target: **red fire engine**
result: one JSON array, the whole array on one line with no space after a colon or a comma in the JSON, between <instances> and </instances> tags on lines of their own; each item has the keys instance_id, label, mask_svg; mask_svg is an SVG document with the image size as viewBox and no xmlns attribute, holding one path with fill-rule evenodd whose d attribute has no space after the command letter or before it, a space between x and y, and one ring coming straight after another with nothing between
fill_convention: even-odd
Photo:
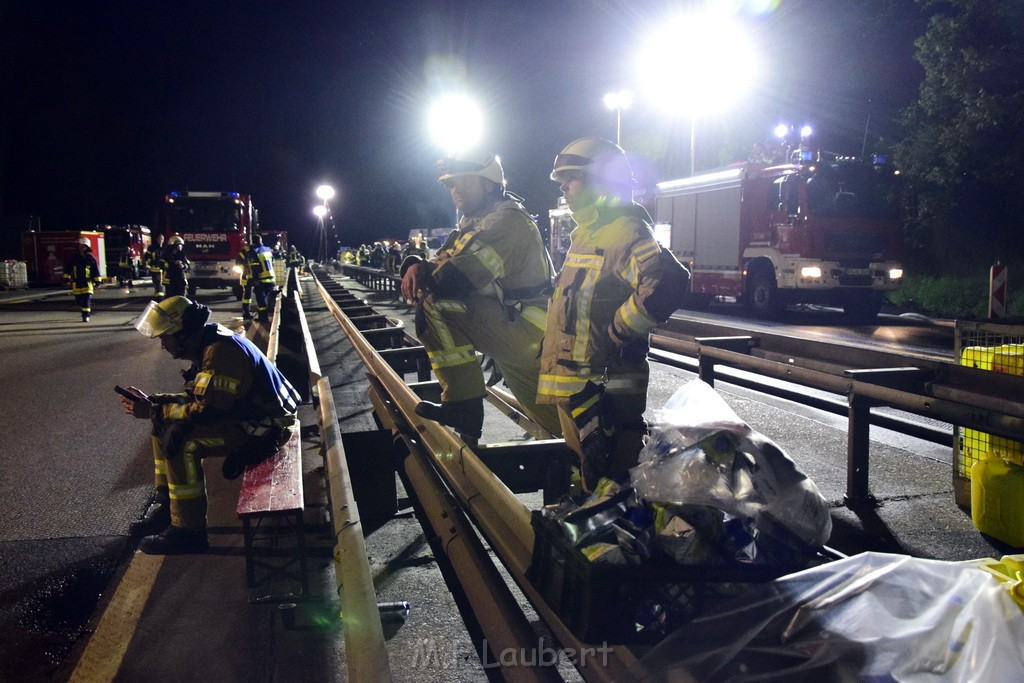
<instances>
[{"instance_id":1,"label":"red fire engine","mask_svg":"<svg viewBox=\"0 0 1024 683\"><path fill-rule=\"evenodd\" d=\"M747 162L717 171L658 184L655 199L656 234L667 231L670 250L692 270L691 293L694 304L705 303L715 297L733 297L744 302L754 313L766 318L791 303L817 303L841 307L855 317L874 317L880 309L885 291L896 289L902 277L902 187L898 170L878 155L868 163L852 158L817 159L807 149L794 153L793 163L772 166Z\"/></svg>"},{"instance_id":2,"label":"red fire engine","mask_svg":"<svg viewBox=\"0 0 1024 683\"><path fill-rule=\"evenodd\" d=\"M145 252L151 243L150 229L146 226L136 225L115 226L108 225L96 227L105 234L105 253L107 266L114 273L119 266L121 257L125 249L129 253L132 269L131 278L141 278L144 272L142 266Z\"/></svg>"},{"instance_id":3,"label":"red fire engine","mask_svg":"<svg viewBox=\"0 0 1024 683\"><path fill-rule=\"evenodd\" d=\"M254 230L258 228L258 217L249 195L232 192L190 192L172 192L166 195L162 206L160 230L169 238L179 234L185 241L185 252L191 263L192 271L189 276L189 294L193 296L197 288L231 288L239 299L242 294L239 278L241 270L236 261L243 247L249 244Z\"/></svg>"}]
</instances>

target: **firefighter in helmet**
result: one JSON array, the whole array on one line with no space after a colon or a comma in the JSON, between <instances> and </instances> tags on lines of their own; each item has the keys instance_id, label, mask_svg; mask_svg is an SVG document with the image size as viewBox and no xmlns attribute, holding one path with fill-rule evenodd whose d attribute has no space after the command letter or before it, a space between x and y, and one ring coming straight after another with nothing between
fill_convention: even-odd
<instances>
[{"instance_id":1,"label":"firefighter in helmet","mask_svg":"<svg viewBox=\"0 0 1024 683\"><path fill-rule=\"evenodd\" d=\"M514 396L533 420L553 434L559 434L559 423L554 407L537 405L538 354L544 330L544 309L553 271L538 228L524 208L520 198L507 191L502 167L496 155L468 153L439 160L439 180L447 189L461 217L455 230L431 259L411 254L401 265L401 292L407 300L418 302L417 333L442 388L441 403L421 402L415 407L418 415L452 426L467 442L474 442L482 436L483 401L486 391L483 373L475 353L479 351L493 359Z\"/></svg>"},{"instance_id":2,"label":"firefighter in helmet","mask_svg":"<svg viewBox=\"0 0 1024 683\"><path fill-rule=\"evenodd\" d=\"M578 454L584 489L590 492L600 477L622 478L637 461L647 427L644 419L649 373L647 359L648 333L678 308L689 283L689 272L654 240L649 213L632 200L632 174L624 150L610 141L589 136L570 143L555 158L551 179L558 183L576 224L563 268L557 277L547 311L547 323L542 352L538 402L557 405L566 443Z\"/></svg>"},{"instance_id":3,"label":"firefighter in helmet","mask_svg":"<svg viewBox=\"0 0 1024 683\"><path fill-rule=\"evenodd\" d=\"M163 253L160 264L162 273L162 281L167 297L176 296L184 296L188 289L187 275L191 269L191 265L184 251L185 240L180 236L176 234L169 239L168 244Z\"/></svg>"},{"instance_id":4,"label":"firefighter in helmet","mask_svg":"<svg viewBox=\"0 0 1024 683\"><path fill-rule=\"evenodd\" d=\"M164 235L160 232L146 250L144 258L144 262L151 277L154 290L154 296L159 299L163 294L162 272L161 268L162 258L162 254L164 247Z\"/></svg>"},{"instance_id":5,"label":"firefighter in helmet","mask_svg":"<svg viewBox=\"0 0 1024 683\"><path fill-rule=\"evenodd\" d=\"M252 239L252 245L247 257L248 267L248 279L253 287L253 292L256 300L258 317L261 322L267 322L269 318L269 308L276 289L276 281L273 250L263 244L262 235L255 234Z\"/></svg>"},{"instance_id":6,"label":"firefighter in helmet","mask_svg":"<svg viewBox=\"0 0 1024 683\"><path fill-rule=\"evenodd\" d=\"M154 500L145 517L131 525L130 534L143 537L139 548L149 554L197 553L207 548L206 521L207 502L202 459L213 456L225 456L221 472L230 480L240 475L246 466L272 456L291 436L300 396L278 369L249 340L209 320L211 310L182 296L171 296L158 303L152 301L134 324L144 336L159 339L162 347L176 359L191 361L191 367L183 372L187 389L180 393L147 395L133 386L127 389L137 400L121 397L121 405L127 414L152 421L155 486Z\"/></svg>"},{"instance_id":7,"label":"firefighter in helmet","mask_svg":"<svg viewBox=\"0 0 1024 683\"><path fill-rule=\"evenodd\" d=\"M69 287L80 309L82 322L89 322L91 315L91 301L94 291L94 287L102 283L99 267L91 252L92 248L88 238L83 237L78 240L78 253L67 261L64 266L63 278L65 283Z\"/></svg>"}]
</instances>

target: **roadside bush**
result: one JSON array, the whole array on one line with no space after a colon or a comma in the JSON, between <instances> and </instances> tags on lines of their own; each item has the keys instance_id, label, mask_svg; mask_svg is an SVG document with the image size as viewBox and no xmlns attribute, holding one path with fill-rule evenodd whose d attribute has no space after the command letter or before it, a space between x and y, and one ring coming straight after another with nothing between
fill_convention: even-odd
<instances>
[{"instance_id":1,"label":"roadside bush","mask_svg":"<svg viewBox=\"0 0 1024 683\"><path fill-rule=\"evenodd\" d=\"M950 276L934 277L908 275L898 291L889 293L888 300L894 306L940 318L985 319L988 314L989 281L987 272L979 275L967 277ZM1013 287L1012 272L1009 281L1010 285L1007 301L1007 317L1024 316L1024 290L1020 287Z\"/></svg>"}]
</instances>

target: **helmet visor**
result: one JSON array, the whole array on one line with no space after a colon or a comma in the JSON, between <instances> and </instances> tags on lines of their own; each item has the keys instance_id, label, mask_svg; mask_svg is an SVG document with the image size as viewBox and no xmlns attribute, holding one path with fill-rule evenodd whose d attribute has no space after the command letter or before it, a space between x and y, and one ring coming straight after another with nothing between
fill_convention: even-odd
<instances>
[{"instance_id":1,"label":"helmet visor","mask_svg":"<svg viewBox=\"0 0 1024 683\"><path fill-rule=\"evenodd\" d=\"M165 334L174 333L182 329L181 315L167 312L156 302L151 301L137 319L134 324L135 328L142 334L149 338L155 338Z\"/></svg>"}]
</instances>

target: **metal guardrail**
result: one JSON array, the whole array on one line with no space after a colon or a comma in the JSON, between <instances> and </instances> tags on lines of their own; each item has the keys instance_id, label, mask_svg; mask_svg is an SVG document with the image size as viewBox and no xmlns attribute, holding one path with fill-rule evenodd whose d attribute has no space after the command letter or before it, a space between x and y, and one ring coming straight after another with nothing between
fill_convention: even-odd
<instances>
[{"instance_id":1,"label":"metal guardrail","mask_svg":"<svg viewBox=\"0 0 1024 683\"><path fill-rule=\"evenodd\" d=\"M767 333L750 334L734 328L674 318L652 333L652 348L696 358L698 376L713 385L717 366L729 367L847 397L848 428L846 505L854 506L875 504L869 489L869 431L872 423L900 429L890 418L871 414L872 407L887 407L1013 440L1024 441L1024 377L985 371L953 363L826 342L808 340ZM344 274L377 291L395 291L399 276L360 266L344 265ZM952 447L954 435L950 433L948 442Z\"/></svg>"},{"instance_id":2,"label":"metal guardrail","mask_svg":"<svg viewBox=\"0 0 1024 683\"><path fill-rule=\"evenodd\" d=\"M654 333L652 346L674 353L697 357L698 376L713 385L718 365L750 371L760 375L846 396L848 408L847 486L846 503L851 506L873 504L874 500L869 491L869 430L873 420L871 407L884 406L948 423L983 430L1009 439L1024 440L1024 378L992 373L947 362L931 361L895 354L766 334L705 337L689 335L677 329L662 329Z\"/></svg>"},{"instance_id":3,"label":"metal guardrail","mask_svg":"<svg viewBox=\"0 0 1024 683\"><path fill-rule=\"evenodd\" d=\"M559 641L576 653L592 652L594 648L578 640L526 578L534 543L529 510L472 450L448 429L415 415L414 406L420 400L328 294L320 279L326 274L316 273L321 294L368 370L375 410L382 423L402 438L411 454L404 461L404 470L458 581L470 597L468 603L492 654L504 652L524 653L516 662L538 661L538 637L471 527L470 519ZM629 680L639 677L636 657L625 647L608 647L607 656L583 658L575 664L588 680L608 681ZM556 669L519 665L502 667L502 675L508 680L559 680Z\"/></svg>"}]
</instances>

